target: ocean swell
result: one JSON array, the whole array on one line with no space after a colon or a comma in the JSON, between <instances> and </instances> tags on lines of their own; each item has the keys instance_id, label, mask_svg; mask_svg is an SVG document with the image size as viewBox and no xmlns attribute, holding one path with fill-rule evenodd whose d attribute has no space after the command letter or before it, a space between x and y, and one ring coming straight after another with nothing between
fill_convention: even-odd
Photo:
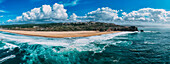
<instances>
[{"instance_id":1,"label":"ocean swell","mask_svg":"<svg viewBox=\"0 0 170 64\"><path fill-rule=\"evenodd\" d=\"M24 54L24 55L21 60L26 62L25 63L33 64L31 63L43 63L41 64L50 63L52 64L57 63L71 64L74 63L84 63L80 60L84 59L84 61L87 61L88 55L92 56L93 55L97 53L102 53L105 49L105 48L110 46L111 45L120 46L118 45L123 45L128 46L126 45L130 45L134 42L128 41L114 41L110 40L117 36L122 35L133 33L136 33L134 32L124 32L109 34L107 34L99 36L84 37L70 38L47 38L43 37L25 36L16 34L12 34L4 32L1 32L0 35L1 37L0 38L7 42L11 42L11 41L18 46L14 46L14 48L18 47L19 48L21 53L16 53L21 55ZM4 61L14 57L16 56L11 54L10 56L6 56L6 57L0 59L1 60L3 60L0 62L4 62ZM89 60L89 62L92 61L96 61L94 60ZM22 51L24 50L25 52Z\"/></svg>"}]
</instances>

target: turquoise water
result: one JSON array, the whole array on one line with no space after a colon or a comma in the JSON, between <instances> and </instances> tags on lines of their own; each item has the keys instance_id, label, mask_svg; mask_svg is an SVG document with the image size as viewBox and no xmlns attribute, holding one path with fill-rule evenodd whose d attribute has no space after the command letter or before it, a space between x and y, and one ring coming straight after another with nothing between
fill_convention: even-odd
<instances>
[{"instance_id":1,"label":"turquoise water","mask_svg":"<svg viewBox=\"0 0 170 64\"><path fill-rule=\"evenodd\" d=\"M146 31L144 32L124 32L112 34L108 34L99 36L86 37L72 38L49 38L41 37L27 36L15 34L4 32L0 32L0 39L4 39L0 45L0 64L20 64L18 63L24 64L22 63L31 64L92 64L96 63L101 64L136 64L151 63L166 64L170 63L170 28L166 28L164 27L160 28L154 27L139 27L139 29L142 29Z\"/></svg>"}]
</instances>

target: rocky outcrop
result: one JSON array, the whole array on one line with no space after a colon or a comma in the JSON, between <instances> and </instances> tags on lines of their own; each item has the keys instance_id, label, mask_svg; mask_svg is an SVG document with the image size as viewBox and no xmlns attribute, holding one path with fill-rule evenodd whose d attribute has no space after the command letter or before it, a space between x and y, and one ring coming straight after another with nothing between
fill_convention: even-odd
<instances>
[{"instance_id":1,"label":"rocky outcrop","mask_svg":"<svg viewBox=\"0 0 170 64\"><path fill-rule=\"evenodd\" d=\"M138 31L138 28L134 26L129 26L131 27L119 27L114 30L115 31Z\"/></svg>"}]
</instances>

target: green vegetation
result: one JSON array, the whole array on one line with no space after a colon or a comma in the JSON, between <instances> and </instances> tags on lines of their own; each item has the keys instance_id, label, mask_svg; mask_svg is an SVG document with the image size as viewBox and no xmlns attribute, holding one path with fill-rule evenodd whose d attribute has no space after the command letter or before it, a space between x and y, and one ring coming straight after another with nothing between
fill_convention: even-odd
<instances>
[{"instance_id":1,"label":"green vegetation","mask_svg":"<svg viewBox=\"0 0 170 64\"><path fill-rule=\"evenodd\" d=\"M66 23L57 23L41 24L30 24L14 25L1 25L0 27L4 29L16 30L20 30L33 31L137 31L138 29L134 26L129 27L125 26L116 25L113 23L106 23L98 22L94 22L90 21L92 22L82 22Z\"/></svg>"}]
</instances>

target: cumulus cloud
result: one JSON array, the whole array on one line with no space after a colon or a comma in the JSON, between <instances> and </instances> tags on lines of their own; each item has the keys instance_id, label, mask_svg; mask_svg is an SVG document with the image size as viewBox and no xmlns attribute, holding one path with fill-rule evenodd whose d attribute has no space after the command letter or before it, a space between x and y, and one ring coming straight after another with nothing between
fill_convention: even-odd
<instances>
[{"instance_id":1,"label":"cumulus cloud","mask_svg":"<svg viewBox=\"0 0 170 64\"><path fill-rule=\"evenodd\" d=\"M124 11L122 9L119 11Z\"/></svg>"},{"instance_id":2,"label":"cumulus cloud","mask_svg":"<svg viewBox=\"0 0 170 64\"><path fill-rule=\"evenodd\" d=\"M95 21L102 20L108 21L113 20L118 18L118 11L116 10L112 10L111 8L107 7L102 7L104 8L99 8L96 10L88 13L84 16L78 16L77 19L80 20L91 20Z\"/></svg>"},{"instance_id":3,"label":"cumulus cloud","mask_svg":"<svg viewBox=\"0 0 170 64\"><path fill-rule=\"evenodd\" d=\"M72 20L76 20L77 18L77 16L74 12L70 17L69 19Z\"/></svg>"},{"instance_id":4,"label":"cumulus cloud","mask_svg":"<svg viewBox=\"0 0 170 64\"><path fill-rule=\"evenodd\" d=\"M68 10L64 9L64 6L61 4L57 4L56 2L53 6L47 5L42 5L42 7L32 9L31 11L25 12L20 16L16 17L17 18L13 21L42 21L45 20L43 21L50 20L66 20L68 16L69 15L65 12Z\"/></svg>"},{"instance_id":5,"label":"cumulus cloud","mask_svg":"<svg viewBox=\"0 0 170 64\"><path fill-rule=\"evenodd\" d=\"M86 16L77 16L74 12L69 18L69 20L80 20L85 21L83 20L92 21L136 21L151 22L155 22L170 21L170 11L167 11L163 9L159 9L147 8L140 9L136 11L133 11L129 13L124 12L122 11L124 10L115 10L108 7L102 7L104 8L99 8L96 10L90 12L86 14L84 15ZM56 2L53 6L47 5L42 5L41 7L32 9L33 10L24 13L20 16L16 17L16 19L12 20L8 20L11 21L41 21L58 20L67 20L68 16L69 15L65 12L67 11L62 4L58 4ZM118 13L121 12L123 12L122 15L123 15L122 17L118 17Z\"/></svg>"},{"instance_id":6,"label":"cumulus cloud","mask_svg":"<svg viewBox=\"0 0 170 64\"><path fill-rule=\"evenodd\" d=\"M138 21L153 22L157 22L168 21L168 20L170 17L170 12L163 9L158 9L148 8L145 8L141 9L137 11L133 11L127 14L126 12L121 13L124 15L122 18L124 21Z\"/></svg>"},{"instance_id":7,"label":"cumulus cloud","mask_svg":"<svg viewBox=\"0 0 170 64\"><path fill-rule=\"evenodd\" d=\"M123 12L122 15L127 15L127 13L125 12Z\"/></svg>"},{"instance_id":8,"label":"cumulus cloud","mask_svg":"<svg viewBox=\"0 0 170 64\"><path fill-rule=\"evenodd\" d=\"M12 22L12 20L10 19L8 20L6 21L8 22Z\"/></svg>"},{"instance_id":9,"label":"cumulus cloud","mask_svg":"<svg viewBox=\"0 0 170 64\"><path fill-rule=\"evenodd\" d=\"M73 16L75 21L75 19L79 20L83 20L94 21L100 21L98 20L105 21L135 21L150 22L165 22L170 21L170 11L167 11L163 9L159 9L147 8L140 9L136 11L133 11L129 13L123 12L122 15L123 15L122 17L118 17L118 12L121 11L122 11L124 10L119 10L119 11L111 9L112 8L105 7L101 8L98 8L97 10L90 12L84 16L78 16L74 14L70 17L73 18Z\"/></svg>"}]
</instances>

